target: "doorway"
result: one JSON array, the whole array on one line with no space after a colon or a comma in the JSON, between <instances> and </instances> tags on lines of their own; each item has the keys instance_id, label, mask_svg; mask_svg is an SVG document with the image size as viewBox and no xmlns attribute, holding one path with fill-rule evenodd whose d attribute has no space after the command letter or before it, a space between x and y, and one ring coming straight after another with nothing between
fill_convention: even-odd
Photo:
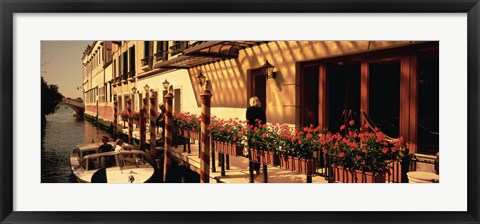
<instances>
[{"instance_id":1,"label":"doorway","mask_svg":"<svg viewBox=\"0 0 480 224\"><path fill-rule=\"evenodd\" d=\"M261 107L265 112L266 110L266 78L264 74L263 74L261 70L251 70L251 86L250 97L254 96L258 97L261 103ZM248 106L250 106L249 102L248 101Z\"/></svg>"},{"instance_id":2,"label":"doorway","mask_svg":"<svg viewBox=\"0 0 480 224\"><path fill-rule=\"evenodd\" d=\"M326 110L328 121L326 122L328 130L335 132L340 131L340 126L347 124L350 120L354 120L356 125L360 124L360 62L354 62L346 63L344 62L334 62L325 64L327 85L326 93L328 99L326 102L328 110Z\"/></svg>"}]
</instances>

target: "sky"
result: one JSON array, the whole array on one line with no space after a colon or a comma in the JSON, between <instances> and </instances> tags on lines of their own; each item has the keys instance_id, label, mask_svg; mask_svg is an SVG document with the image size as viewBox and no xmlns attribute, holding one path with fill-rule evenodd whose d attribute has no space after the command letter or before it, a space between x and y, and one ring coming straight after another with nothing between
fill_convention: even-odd
<instances>
[{"instance_id":1,"label":"sky","mask_svg":"<svg viewBox=\"0 0 480 224\"><path fill-rule=\"evenodd\" d=\"M41 54L41 60L43 65L40 72L43 74L45 81L49 84L56 84L59 88L59 92L66 97L75 98L82 97L82 90L76 88L82 86L82 62L81 58L84 50L86 49L87 45L93 43L93 41L42 41Z\"/></svg>"}]
</instances>

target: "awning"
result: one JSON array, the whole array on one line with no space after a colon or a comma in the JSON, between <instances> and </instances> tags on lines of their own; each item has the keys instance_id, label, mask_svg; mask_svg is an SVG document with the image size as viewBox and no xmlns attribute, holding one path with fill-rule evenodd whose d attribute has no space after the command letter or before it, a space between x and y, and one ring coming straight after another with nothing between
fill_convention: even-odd
<instances>
[{"instance_id":1,"label":"awning","mask_svg":"<svg viewBox=\"0 0 480 224\"><path fill-rule=\"evenodd\" d=\"M187 69L192 67L201 65L222 60L229 59L237 58L240 50L244 48L265 43L265 41L198 41L188 48L183 51L183 55L177 57L163 62L155 67L164 68L168 68Z\"/></svg>"}]
</instances>

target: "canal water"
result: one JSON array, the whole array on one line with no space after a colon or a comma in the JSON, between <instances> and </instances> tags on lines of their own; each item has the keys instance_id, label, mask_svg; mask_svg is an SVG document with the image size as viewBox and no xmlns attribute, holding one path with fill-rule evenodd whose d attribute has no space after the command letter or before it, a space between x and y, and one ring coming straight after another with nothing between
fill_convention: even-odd
<instances>
[{"instance_id":1,"label":"canal water","mask_svg":"<svg viewBox=\"0 0 480 224\"><path fill-rule=\"evenodd\" d=\"M67 107L61 106L55 113L47 116L47 122L45 127L42 131L41 158L41 183L61 183L76 182L70 170L70 154L77 144L96 142L100 142L102 136L107 136L111 139L111 135L105 131L97 127L90 122L84 120L73 116L73 110Z\"/></svg>"}]
</instances>

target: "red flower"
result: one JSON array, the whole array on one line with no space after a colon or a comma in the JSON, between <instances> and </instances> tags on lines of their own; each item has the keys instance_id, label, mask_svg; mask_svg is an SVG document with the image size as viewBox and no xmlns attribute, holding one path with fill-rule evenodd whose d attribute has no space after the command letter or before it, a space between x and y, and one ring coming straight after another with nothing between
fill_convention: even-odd
<instances>
[{"instance_id":1,"label":"red flower","mask_svg":"<svg viewBox=\"0 0 480 224\"><path fill-rule=\"evenodd\" d=\"M243 133L241 132L239 132L238 135L239 138L243 137Z\"/></svg>"},{"instance_id":2,"label":"red flower","mask_svg":"<svg viewBox=\"0 0 480 224\"><path fill-rule=\"evenodd\" d=\"M357 161L361 160L363 157L358 155L357 154L356 159Z\"/></svg>"},{"instance_id":3,"label":"red flower","mask_svg":"<svg viewBox=\"0 0 480 224\"><path fill-rule=\"evenodd\" d=\"M396 149L398 148L394 147L390 150L394 153L398 150Z\"/></svg>"},{"instance_id":4,"label":"red flower","mask_svg":"<svg viewBox=\"0 0 480 224\"><path fill-rule=\"evenodd\" d=\"M340 130L344 130L345 129L345 125L341 125L340 128Z\"/></svg>"},{"instance_id":5,"label":"red flower","mask_svg":"<svg viewBox=\"0 0 480 224\"><path fill-rule=\"evenodd\" d=\"M262 138L266 138L267 136L266 132L265 134L264 132L262 135Z\"/></svg>"},{"instance_id":6,"label":"red flower","mask_svg":"<svg viewBox=\"0 0 480 224\"><path fill-rule=\"evenodd\" d=\"M236 141L237 139L237 137L235 135L233 138L233 141Z\"/></svg>"},{"instance_id":7,"label":"red flower","mask_svg":"<svg viewBox=\"0 0 480 224\"><path fill-rule=\"evenodd\" d=\"M310 133L308 133L307 135L306 133L306 138L309 139L310 139L314 136Z\"/></svg>"},{"instance_id":8,"label":"red flower","mask_svg":"<svg viewBox=\"0 0 480 224\"><path fill-rule=\"evenodd\" d=\"M305 132L309 131L308 130L308 127L304 127L303 130Z\"/></svg>"},{"instance_id":9,"label":"red flower","mask_svg":"<svg viewBox=\"0 0 480 224\"><path fill-rule=\"evenodd\" d=\"M302 140L300 138L298 141L298 144L302 144Z\"/></svg>"},{"instance_id":10,"label":"red flower","mask_svg":"<svg viewBox=\"0 0 480 224\"><path fill-rule=\"evenodd\" d=\"M355 122L354 120L350 120L349 123L350 126L352 126L356 123Z\"/></svg>"},{"instance_id":11,"label":"red flower","mask_svg":"<svg viewBox=\"0 0 480 224\"><path fill-rule=\"evenodd\" d=\"M342 158L346 155L345 154L344 152L340 152L336 155L340 158Z\"/></svg>"},{"instance_id":12,"label":"red flower","mask_svg":"<svg viewBox=\"0 0 480 224\"><path fill-rule=\"evenodd\" d=\"M388 148L383 148L382 151L383 154L387 154L389 150Z\"/></svg>"}]
</instances>

